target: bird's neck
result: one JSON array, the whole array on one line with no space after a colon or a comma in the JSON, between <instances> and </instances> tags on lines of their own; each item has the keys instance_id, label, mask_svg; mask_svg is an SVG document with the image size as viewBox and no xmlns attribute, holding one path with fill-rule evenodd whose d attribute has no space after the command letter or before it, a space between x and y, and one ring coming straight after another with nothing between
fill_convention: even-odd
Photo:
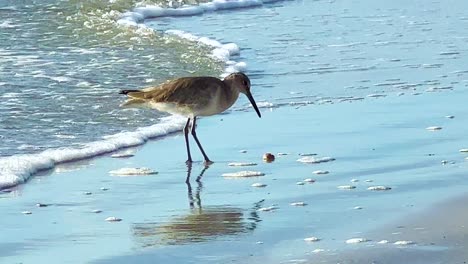
<instances>
[{"instance_id":1,"label":"bird's neck","mask_svg":"<svg viewBox=\"0 0 468 264\"><path fill-rule=\"evenodd\" d=\"M230 107L235 103L239 96L239 90L232 85L230 85L230 83L225 80L224 79L225 84L224 95L224 100L226 104L224 107L226 108L226 109Z\"/></svg>"}]
</instances>

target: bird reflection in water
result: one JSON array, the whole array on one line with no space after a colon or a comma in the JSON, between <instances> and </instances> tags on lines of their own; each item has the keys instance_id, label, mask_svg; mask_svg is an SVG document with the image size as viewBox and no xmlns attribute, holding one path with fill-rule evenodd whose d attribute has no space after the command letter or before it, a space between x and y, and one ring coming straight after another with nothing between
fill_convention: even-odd
<instances>
[{"instance_id":1,"label":"bird reflection in water","mask_svg":"<svg viewBox=\"0 0 468 264\"><path fill-rule=\"evenodd\" d=\"M192 170L192 164L188 164L186 181L188 198L190 210L188 214L175 217L167 223L152 222L142 223L137 223L132 225L133 234L139 243L144 247L150 247L166 245L180 245L208 241L225 237L245 234L253 232L256 228L260 220L257 210L262 206L263 200L254 203L252 207L247 209L224 205L220 206L202 206L201 195L203 189L202 178L209 166L204 167L195 180L197 185L194 190L190 182Z\"/></svg>"}]
</instances>

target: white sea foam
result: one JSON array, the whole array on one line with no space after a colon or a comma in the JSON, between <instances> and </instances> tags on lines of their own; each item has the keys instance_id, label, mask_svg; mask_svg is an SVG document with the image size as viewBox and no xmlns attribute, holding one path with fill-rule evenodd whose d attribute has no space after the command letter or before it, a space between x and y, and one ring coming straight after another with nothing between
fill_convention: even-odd
<instances>
[{"instance_id":1,"label":"white sea foam","mask_svg":"<svg viewBox=\"0 0 468 264\"><path fill-rule=\"evenodd\" d=\"M397 241L393 243L396 245L404 246L407 245L412 245L416 243L412 241L400 240L402 241Z\"/></svg>"},{"instance_id":2,"label":"white sea foam","mask_svg":"<svg viewBox=\"0 0 468 264\"><path fill-rule=\"evenodd\" d=\"M256 166L257 164L258 163L248 162L232 162L234 163L230 163L227 165L233 167L242 166Z\"/></svg>"},{"instance_id":3,"label":"white sea foam","mask_svg":"<svg viewBox=\"0 0 468 264\"><path fill-rule=\"evenodd\" d=\"M346 240L346 243L349 244L354 244L368 242L369 240L365 238L354 238Z\"/></svg>"},{"instance_id":4,"label":"white sea foam","mask_svg":"<svg viewBox=\"0 0 468 264\"><path fill-rule=\"evenodd\" d=\"M157 172L151 169L144 167L140 168L123 168L115 170L110 171L109 173L113 175L120 176L129 176L142 175L146 175L157 174Z\"/></svg>"},{"instance_id":5,"label":"white sea foam","mask_svg":"<svg viewBox=\"0 0 468 264\"><path fill-rule=\"evenodd\" d=\"M140 145L146 142L148 139L169 134L181 130L185 122L185 118L178 116L170 116L172 117L163 118L160 123L152 126L140 128L133 132L125 132L106 137L102 140L89 143L81 148L70 148L50 149L38 154L23 155L19 155L2 158L0 158L0 189L11 187L24 182L28 180L31 176L39 171L54 168L56 164L75 161L100 155L115 151L119 149Z\"/></svg>"},{"instance_id":6,"label":"white sea foam","mask_svg":"<svg viewBox=\"0 0 468 264\"><path fill-rule=\"evenodd\" d=\"M292 206L305 206L308 204L304 202L294 202L289 204Z\"/></svg>"},{"instance_id":7,"label":"white sea foam","mask_svg":"<svg viewBox=\"0 0 468 264\"><path fill-rule=\"evenodd\" d=\"M297 160L298 162L307 163L321 163L328 162L336 160L335 159L331 157L312 157L306 156Z\"/></svg>"},{"instance_id":8,"label":"white sea foam","mask_svg":"<svg viewBox=\"0 0 468 264\"><path fill-rule=\"evenodd\" d=\"M261 183L253 183L251 186L253 187L262 188L267 186L267 184Z\"/></svg>"},{"instance_id":9,"label":"white sea foam","mask_svg":"<svg viewBox=\"0 0 468 264\"><path fill-rule=\"evenodd\" d=\"M320 238L314 237L307 237L309 238L304 238L304 241L309 242L315 242L320 241Z\"/></svg>"},{"instance_id":10,"label":"white sea foam","mask_svg":"<svg viewBox=\"0 0 468 264\"><path fill-rule=\"evenodd\" d=\"M270 206L268 207L263 207L258 209L257 211L262 211L267 212L274 211L279 208L275 206Z\"/></svg>"},{"instance_id":11,"label":"white sea foam","mask_svg":"<svg viewBox=\"0 0 468 264\"><path fill-rule=\"evenodd\" d=\"M236 62L230 59L234 55L238 55L241 49L235 43L231 43L223 44L214 39L210 39L205 37L199 37L190 33L179 30L168 30L164 33L174 35L181 38L211 47L212 49L211 53L211 57L223 62L227 65L224 72L221 76L226 76L231 73L242 71L246 69L246 62Z\"/></svg>"},{"instance_id":12,"label":"white sea foam","mask_svg":"<svg viewBox=\"0 0 468 264\"><path fill-rule=\"evenodd\" d=\"M340 185L342 186L337 186L338 189L345 190L349 190L354 189L357 187L353 185Z\"/></svg>"},{"instance_id":13,"label":"white sea foam","mask_svg":"<svg viewBox=\"0 0 468 264\"><path fill-rule=\"evenodd\" d=\"M8 20L6 20L0 23L0 28L14 28L19 27L19 26L12 23L12 21Z\"/></svg>"},{"instance_id":14,"label":"white sea foam","mask_svg":"<svg viewBox=\"0 0 468 264\"><path fill-rule=\"evenodd\" d=\"M326 174L330 173L328 172L330 171L322 170L315 170L317 171L313 171L313 174L321 175Z\"/></svg>"},{"instance_id":15,"label":"white sea foam","mask_svg":"<svg viewBox=\"0 0 468 264\"><path fill-rule=\"evenodd\" d=\"M223 177L232 178L236 178L251 177L255 177L262 176L266 175L262 172L254 171L239 171L241 172L230 173L226 173L222 174Z\"/></svg>"},{"instance_id":16,"label":"white sea foam","mask_svg":"<svg viewBox=\"0 0 468 264\"><path fill-rule=\"evenodd\" d=\"M112 222L118 222L122 221L122 219L117 217L111 216L113 217L109 217L105 219L105 221Z\"/></svg>"},{"instance_id":17,"label":"white sea foam","mask_svg":"<svg viewBox=\"0 0 468 264\"><path fill-rule=\"evenodd\" d=\"M226 10L250 7L261 6L267 3L279 2L285 0L215 0L210 2L204 3L197 5L186 5L176 8L167 8L151 5L137 7L130 11L126 12L117 20L117 24L127 27L131 27L139 29L149 29L143 23L145 19L172 16L170 17L186 16L201 15L207 12L214 12L220 10ZM216 40L205 37L200 37L190 33L179 30L166 30L166 34L174 35L184 39L202 44L212 48L211 56L225 63L226 67L222 77L234 72L244 71L247 66L245 62L236 62L231 60L231 56L239 54L240 49L237 44L233 43L223 44Z\"/></svg>"},{"instance_id":18,"label":"white sea foam","mask_svg":"<svg viewBox=\"0 0 468 264\"><path fill-rule=\"evenodd\" d=\"M367 188L368 190L377 191L382 191L391 190L391 187L385 186L371 186Z\"/></svg>"}]
</instances>

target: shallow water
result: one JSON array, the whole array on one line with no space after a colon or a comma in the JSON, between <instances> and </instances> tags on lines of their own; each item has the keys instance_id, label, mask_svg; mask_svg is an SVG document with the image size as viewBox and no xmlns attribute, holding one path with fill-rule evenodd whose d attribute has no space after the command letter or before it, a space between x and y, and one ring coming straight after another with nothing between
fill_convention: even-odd
<instances>
[{"instance_id":1,"label":"shallow water","mask_svg":"<svg viewBox=\"0 0 468 264\"><path fill-rule=\"evenodd\" d=\"M464 136L467 120L464 98L465 92L450 92L416 97L399 97L345 104L310 106L299 109L285 107L264 113L261 123L252 113L240 113L235 115L206 119L198 131L205 148L216 162L207 169L201 164L201 154L193 148L196 161L186 184L187 170L183 160L184 149L183 136L177 135L151 142L135 151L135 156L127 159L99 158L71 166L61 164L54 172L32 178L29 183L0 195L1 224L6 227L0 235L3 261L21 260L25 263L47 261L51 254L61 255L65 262L126 263L134 262L217 263L287 263L295 259L332 258L344 250L377 249L394 249L395 235L378 230L383 224L395 228L394 221L400 219L399 225L404 225L406 214L430 207L434 203L464 192L468 183L464 176L468 165L458 149L467 143ZM248 169L266 173L258 178L228 178L221 174L245 170L227 165L234 161L256 161L257 165ZM114 176L109 172L124 167L148 167L159 172L155 175L127 177ZM306 152L332 156L336 160L317 164L306 164L296 161ZM423 250L430 246L401 228L400 240L414 240L417 244L406 249ZM261 158L266 151L290 153L276 158L273 163L262 163ZM355 245L345 244L346 239L365 236L370 242ZM445 129L435 133L424 130L427 123L436 123ZM391 190L378 192L366 189L375 185L390 186ZM274 129L277 122L284 123L291 122L299 125ZM417 107L425 103L435 104L431 112ZM355 190L340 190L337 186L355 184ZM111 216L119 217L123 221L112 223L104 221ZM303 239L312 236L320 238L319 242L307 243ZM329 170L329 175L313 175L314 170ZM266 188L255 188L250 185L256 182L268 184ZM448 111L457 118L451 121L442 116ZM296 185L307 178L314 178L317 182ZM306 202L307 206L290 206L292 202ZM229 143L216 133L232 136ZM376 245L383 238L392 242L385 245ZM269 211L257 211L271 205L277 209ZM356 121L354 115L363 115L367 118ZM448 160L456 163L443 165L440 160ZM436 104L441 99L452 104ZM21 211L32 211L31 215L22 215ZM320 125L320 129L310 129L311 122L314 126ZM317 249L325 249L322 253L312 253ZM38 208L36 203L49 204ZM391 111L397 106L403 111ZM103 212L93 213L97 208Z\"/></svg>"},{"instance_id":2,"label":"shallow water","mask_svg":"<svg viewBox=\"0 0 468 264\"><path fill-rule=\"evenodd\" d=\"M381 94L385 95L403 92L409 94L428 90L453 89L466 75L466 66L462 55L466 50L466 24L468 20L461 11L464 3L457 1L452 7L435 2L422 7L418 4L409 4L403 1L396 1L385 3L369 3L369 1L355 1L351 3L318 1L283 1L260 8L241 9L234 12L205 13L202 17L172 18L158 19L146 22L155 29L175 28L222 40L235 42L240 46L242 59L247 61L249 75L254 79L253 84L254 90L262 99L277 103L320 102L321 99L350 100ZM459 84L464 87L466 83Z\"/></svg>"},{"instance_id":3,"label":"shallow water","mask_svg":"<svg viewBox=\"0 0 468 264\"><path fill-rule=\"evenodd\" d=\"M119 105L124 99L117 94L120 89L137 88L156 84L166 79L184 75L219 75L222 70L222 63L209 58L207 49L198 45L192 45L180 39L159 34L151 30L135 29L120 27L115 23L122 13L136 5L131 1L115 1L111 3L99 3L95 1L30 1L3 1L0 5L0 87L1 91L0 100L0 156L8 156L16 154L28 154L51 148L77 146L100 139L104 136L153 124L164 114L147 111L122 110Z\"/></svg>"}]
</instances>

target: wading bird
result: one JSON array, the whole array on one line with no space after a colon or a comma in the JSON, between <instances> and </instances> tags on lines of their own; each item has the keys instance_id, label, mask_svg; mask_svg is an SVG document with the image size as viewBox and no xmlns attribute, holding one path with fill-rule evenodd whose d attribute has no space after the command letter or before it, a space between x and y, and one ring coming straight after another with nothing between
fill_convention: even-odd
<instances>
[{"instance_id":1,"label":"wading bird","mask_svg":"<svg viewBox=\"0 0 468 264\"><path fill-rule=\"evenodd\" d=\"M208 157L202 147L200 142L197 137L195 129L198 116L211 116L223 112L232 106L236 101L241 92L246 95L260 118L261 114L250 91L250 80L245 74L240 72L230 74L222 80L214 77L185 77L169 81L154 87L151 87L140 90L122 90L119 94L125 94L130 98L121 106L130 107L146 107L168 113L181 115L189 117L183 130L185 138L188 159L187 164L192 162L189 144L188 134L190 130L204 158L206 164L211 164L212 162Z\"/></svg>"}]
</instances>

